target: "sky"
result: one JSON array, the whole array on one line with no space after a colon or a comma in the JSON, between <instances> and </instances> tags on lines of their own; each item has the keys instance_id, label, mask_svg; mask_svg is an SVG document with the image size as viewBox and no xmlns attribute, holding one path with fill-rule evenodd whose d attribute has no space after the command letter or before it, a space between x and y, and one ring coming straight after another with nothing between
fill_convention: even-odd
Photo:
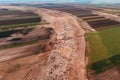
<instances>
[{"instance_id":1,"label":"sky","mask_svg":"<svg viewBox=\"0 0 120 80\"><path fill-rule=\"evenodd\" d=\"M120 3L120 0L0 0L0 2L75 2L79 3L77 2L82 3L87 3L85 2L92 3Z\"/></svg>"},{"instance_id":2,"label":"sky","mask_svg":"<svg viewBox=\"0 0 120 80\"><path fill-rule=\"evenodd\" d=\"M120 3L120 0L93 0L93 3Z\"/></svg>"},{"instance_id":3,"label":"sky","mask_svg":"<svg viewBox=\"0 0 120 80\"><path fill-rule=\"evenodd\" d=\"M9 2L7 1L12 2L82 2L93 1L91 0L0 0L0 1L5 2Z\"/></svg>"}]
</instances>

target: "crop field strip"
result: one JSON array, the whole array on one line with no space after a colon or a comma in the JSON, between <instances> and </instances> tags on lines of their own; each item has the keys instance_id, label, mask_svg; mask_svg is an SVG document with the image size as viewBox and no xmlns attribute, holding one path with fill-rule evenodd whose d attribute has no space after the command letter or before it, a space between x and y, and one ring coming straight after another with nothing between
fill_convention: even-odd
<instances>
[{"instance_id":1,"label":"crop field strip","mask_svg":"<svg viewBox=\"0 0 120 80\"><path fill-rule=\"evenodd\" d=\"M76 16L81 18L84 17L94 16L98 16L94 14L83 14L82 15L78 15Z\"/></svg>"},{"instance_id":2,"label":"crop field strip","mask_svg":"<svg viewBox=\"0 0 120 80\"><path fill-rule=\"evenodd\" d=\"M45 40L41 40L37 41L36 39L36 41L24 42L12 44L4 46L1 47L0 45L0 50L2 50L12 48L25 46L35 44L43 44L43 43L48 41L50 39L43 39Z\"/></svg>"},{"instance_id":3,"label":"crop field strip","mask_svg":"<svg viewBox=\"0 0 120 80\"><path fill-rule=\"evenodd\" d=\"M42 24L41 22L40 24L41 18L40 19L39 15L36 14L31 12L27 12L15 10L1 9L0 10L0 16L2 16L0 19L0 32L2 32L12 30L17 30L26 28L31 27L35 25Z\"/></svg>"},{"instance_id":4,"label":"crop field strip","mask_svg":"<svg viewBox=\"0 0 120 80\"><path fill-rule=\"evenodd\" d=\"M27 12L19 11L14 11L4 10L0 10L0 16L3 15L17 15L15 14L20 15L22 14L27 15L37 15L31 12Z\"/></svg>"},{"instance_id":5,"label":"crop field strip","mask_svg":"<svg viewBox=\"0 0 120 80\"><path fill-rule=\"evenodd\" d=\"M72 12L70 13L77 16L78 15L88 14L89 13L83 12Z\"/></svg>"},{"instance_id":6,"label":"crop field strip","mask_svg":"<svg viewBox=\"0 0 120 80\"><path fill-rule=\"evenodd\" d=\"M100 30L109 29L116 28L120 27L120 24L113 24L115 25L103 26L95 28L95 29L99 31Z\"/></svg>"},{"instance_id":7,"label":"crop field strip","mask_svg":"<svg viewBox=\"0 0 120 80\"><path fill-rule=\"evenodd\" d=\"M119 22L113 21L109 19L107 19L105 18L91 13L90 10L86 10L78 8L72 9L66 8L68 9L65 8L61 9L63 8L58 9L60 8L56 9L59 10L63 11L68 12L77 16L81 18L83 18L83 20L87 21L89 25L90 24L93 28L97 28L96 29L100 27L108 27L109 29L109 25L111 28L111 26L120 24ZM74 11L73 12L73 10L74 10Z\"/></svg>"},{"instance_id":8,"label":"crop field strip","mask_svg":"<svg viewBox=\"0 0 120 80\"><path fill-rule=\"evenodd\" d=\"M45 22L41 22L41 17L38 15L34 13L30 12L24 12L16 10L1 9L0 10L0 16L2 16L0 19L0 38L2 38L10 36L10 34L14 33L15 32L19 32L25 29L32 29L37 26L34 25L48 24Z\"/></svg>"},{"instance_id":9,"label":"crop field strip","mask_svg":"<svg viewBox=\"0 0 120 80\"><path fill-rule=\"evenodd\" d=\"M90 12L95 9L92 9L92 7L88 8L90 7L83 8L80 4L80 8L79 6L73 7L71 5L72 9L67 7L68 8L64 7L60 6L62 7L59 6L58 8L56 7L51 8L57 10L58 10L70 13L77 16L78 17L82 18L84 20L92 27L96 29L100 29L101 27L101 29L114 27L118 27L120 23L106 18L92 13ZM101 10L100 8L99 10Z\"/></svg>"},{"instance_id":10,"label":"crop field strip","mask_svg":"<svg viewBox=\"0 0 120 80\"><path fill-rule=\"evenodd\" d=\"M26 16L23 15L19 16L13 16L11 19L11 17L0 18L0 21L6 20L10 20L13 19L12 20L16 19L20 19L31 18L41 18L38 16Z\"/></svg>"},{"instance_id":11,"label":"crop field strip","mask_svg":"<svg viewBox=\"0 0 120 80\"><path fill-rule=\"evenodd\" d=\"M39 4L41 5L37 4L39 5L35 4L37 5L32 5L32 6L44 8L49 8L50 9L57 8L61 8L66 7L64 8L68 8L72 7L67 5L61 4Z\"/></svg>"},{"instance_id":12,"label":"crop field strip","mask_svg":"<svg viewBox=\"0 0 120 80\"><path fill-rule=\"evenodd\" d=\"M81 19L86 20L97 19L101 19L105 17L98 16L92 17L94 16L91 17L84 17Z\"/></svg>"},{"instance_id":13,"label":"crop field strip","mask_svg":"<svg viewBox=\"0 0 120 80\"><path fill-rule=\"evenodd\" d=\"M89 24L94 28L96 28L99 27L97 28L105 26L109 28L109 26L114 25L120 24L120 23L109 19L105 19L107 20L103 20L91 21L87 23Z\"/></svg>"},{"instance_id":14,"label":"crop field strip","mask_svg":"<svg viewBox=\"0 0 120 80\"><path fill-rule=\"evenodd\" d=\"M91 22L104 21L110 21L108 20L113 21L113 20L108 19L103 17L103 18L92 19L86 20L85 21L89 22L87 23Z\"/></svg>"},{"instance_id":15,"label":"crop field strip","mask_svg":"<svg viewBox=\"0 0 120 80\"><path fill-rule=\"evenodd\" d=\"M4 32L14 30L23 29L30 28L39 27L34 25L45 25L50 23L46 22L33 22L31 23L26 23L18 24L8 25L0 26L0 32Z\"/></svg>"},{"instance_id":16,"label":"crop field strip","mask_svg":"<svg viewBox=\"0 0 120 80\"><path fill-rule=\"evenodd\" d=\"M0 26L0 32L5 32L6 31L13 30L22 29L36 27L33 25L41 25L45 23L35 22L33 23L29 23L17 24L10 25Z\"/></svg>"},{"instance_id":17,"label":"crop field strip","mask_svg":"<svg viewBox=\"0 0 120 80\"><path fill-rule=\"evenodd\" d=\"M79 13L84 12L90 12L92 11L83 9L77 8L73 8L75 7L71 8L56 8L56 10L58 10L71 13L71 14L75 12L81 12ZM53 9L54 9L54 8L53 7Z\"/></svg>"},{"instance_id":18,"label":"crop field strip","mask_svg":"<svg viewBox=\"0 0 120 80\"><path fill-rule=\"evenodd\" d=\"M0 38L2 38L9 37L11 34L23 31L24 29L25 28L21 29L18 29L14 30L16 29L7 31L1 32L0 33ZM34 29L32 28L26 28L29 29Z\"/></svg>"},{"instance_id":19,"label":"crop field strip","mask_svg":"<svg viewBox=\"0 0 120 80\"><path fill-rule=\"evenodd\" d=\"M5 20L0 20L0 26L7 25L18 24L27 23L40 22L40 17L35 18L37 17L33 18L35 17L31 18L25 18L21 19L23 18L19 19L15 19Z\"/></svg>"},{"instance_id":20,"label":"crop field strip","mask_svg":"<svg viewBox=\"0 0 120 80\"><path fill-rule=\"evenodd\" d=\"M4 10L0 10L0 14L1 18L0 19L0 23L2 20L4 24L4 20L10 20L19 19L32 18L40 18L39 15L36 14L31 12L26 12L18 11L14 11ZM0 24L0 26L1 26L1 25Z\"/></svg>"}]
</instances>

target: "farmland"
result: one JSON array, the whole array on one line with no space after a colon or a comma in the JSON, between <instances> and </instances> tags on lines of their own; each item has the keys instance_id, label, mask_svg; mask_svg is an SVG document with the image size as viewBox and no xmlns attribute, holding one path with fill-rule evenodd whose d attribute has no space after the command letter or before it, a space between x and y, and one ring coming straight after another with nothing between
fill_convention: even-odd
<instances>
[{"instance_id":1,"label":"farmland","mask_svg":"<svg viewBox=\"0 0 120 80\"><path fill-rule=\"evenodd\" d=\"M33 18L31 18L19 19L20 18L16 19L4 20L0 20L0 26L8 25L19 24L26 23L30 23L39 22L40 20L40 18L38 16L37 18L35 17Z\"/></svg>"},{"instance_id":2,"label":"farmland","mask_svg":"<svg viewBox=\"0 0 120 80\"><path fill-rule=\"evenodd\" d=\"M114 21L107 19L103 20L99 20L93 21L88 21L89 24L94 28L104 27L104 26L108 27L112 25L120 24L119 22Z\"/></svg>"},{"instance_id":3,"label":"farmland","mask_svg":"<svg viewBox=\"0 0 120 80\"><path fill-rule=\"evenodd\" d=\"M80 25L85 30L84 25L85 27L87 26L81 23L85 23L91 27L87 29L94 29L94 30L86 32L86 35L81 35L86 38L86 48L86 55L84 52L84 54L80 59L82 59L84 55L88 60L87 66L88 77L95 76L101 74L109 70L120 66L120 21L118 20L111 19L109 15L107 14L106 13L107 17L103 15L100 15L96 13L94 13L95 11L109 13L113 15L113 16L119 13L120 12L114 13L115 10L119 11L119 9L114 7L113 9L113 6L109 8L105 6L95 6L91 5L75 4L35 4L31 6L46 8L66 12L72 14L77 20ZM29 12L15 10L11 10L1 9L0 12L0 18L1 16L0 23L0 53L3 54L5 49L8 49L7 53L9 54L10 49L12 49L14 54L16 55L16 51L15 53L14 50L17 48L19 54L19 48L22 48L21 50L23 50L20 52L26 53L26 49L27 50L27 54L32 55L35 53L39 53L41 49L42 50L45 50L46 46L46 44L34 45L35 44L42 40L46 43L47 43L54 32L55 31L51 28L41 27L41 22L40 24L41 18L38 14L34 13L27 11ZM48 14L56 17L57 16L58 18L54 18L50 17L51 21L54 19L58 20L53 24L51 25L55 25L59 29L62 27L66 27L66 31L72 26L65 26L69 24L64 23L64 18L57 19L62 16L58 14L62 13L58 12L57 14L49 12L49 10L40 9L44 12ZM76 37L78 38L80 32L75 26L74 28L78 36ZM107 80L105 79L101 79L105 76L101 76L100 78L95 78L95 80ZM63 26L62 26L56 23L62 22L60 24L62 23ZM68 53L71 52L71 49L67 49ZM119 70L115 72L112 74L117 73L119 74ZM47 48L51 47L51 43L50 43ZM72 29L71 27L70 31L71 29L70 35L71 37ZM68 34L63 35L61 36L65 36L70 33L65 32ZM65 21L69 21L67 18ZM70 46L72 41L70 41ZM31 51L29 53L28 49ZM30 48L25 48L27 47L25 46L29 47ZM24 50L22 47L25 47ZM81 63L79 59L78 63L80 62ZM65 30L61 30L59 31L63 31ZM81 44L78 46L82 46ZM109 75L113 76L114 78L114 75ZM94 80L92 79L90 78L90 80ZM116 79L112 78L112 80ZM63 25L63 24L67 24L65 25ZM62 20L63 20L63 21L59 21ZM75 53L76 54L77 50Z\"/></svg>"},{"instance_id":4,"label":"farmland","mask_svg":"<svg viewBox=\"0 0 120 80\"><path fill-rule=\"evenodd\" d=\"M34 25L38 24L39 21L40 23L41 19L39 16L39 15L36 14L31 12L25 12L16 10L12 10L11 8L11 10L7 9L0 9L0 18L1 16L0 21L0 31L8 30L12 28L12 29L15 28L20 28L24 27L24 28L31 25L31 26Z\"/></svg>"},{"instance_id":5,"label":"farmland","mask_svg":"<svg viewBox=\"0 0 120 80\"><path fill-rule=\"evenodd\" d=\"M110 28L119 27L120 23L120 22L113 20L110 19L103 16L97 15L99 14L94 14L93 11L97 10L98 11L107 10L108 7L105 8L91 5L68 5L62 4L60 7L60 4L58 8L58 6L53 4L50 4L46 6L45 5L43 6L42 7L50 9L58 10L70 13L77 16L78 17L82 19L86 22L93 28L97 30ZM72 10L71 8L72 6Z\"/></svg>"},{"instance_id":6,"label":"farmland","mask_svg":"<svg viewBox=\"0 0 120 80\"><path fill-rule=\"evenodd\" d=\"M104 71L115 66L119 66L120 64L120 42L119 44L120 40L120 36L119 38L120 32L120 28L111 28L113 29L100 30L98 34L97 32L87 34L87 39L89 42L89 68L93 70L97 73L103 72Z\"/></svg>"},{"instance_id":7,"label":"farmland","mask_svg":"<svg viewBox=\"0 0 120 80\"><path fill-rule=\"evenodd\" d=\"M25 43L27 42L25 41L35 41L41 39L41 37L39 38L36 37L41 35L33 35L35 39L28 40L30 39L28 38L34 38L29 36L30 37L25 36L27 35L32 31L37 30L35 29L39 24L39 26L43 24L49 24L46 22L41 21L41 17L36 13L33 12L29 10L30 11L25 10L27 11L22 11L14 9L10 9L2 8L0 10L0 18L1 16L0 21L0 47L8 46L16 44L15 45L18 43L18 44ZM25 39L23 41L23 38L27 38Z\"/></svg>"},{"instance_id":8,"label":"farmland","mask_svg":"<svg viewBox=\"0 0 120 80\"><path fill-rule=\"evenodd\" d=\"M54 32L52 28L45 28L44 25L50 24L44 20L41 20L41 16L33 11L34 10L19 10L11 8L0 8L0 63L5 61L17 59L23 57L34 55L38 54L40 52L44 52L45 50L46 44L49 40L50 39L53 32ZM13 55L14 57L11 56ZM5 60L4 58L5 55ZM8 56L9 58L6 57ZM12 55L9 55L10 54Z\"/></svg>"},{"instance_id":9,"label":"farmland","mask_svg":"<svg viewBox=\"0 0 120 80\"><path fill-rule=\"evenodd\" d=\"M64 5L64 7L62 7L63 5L58 7L57 6L51 7L50 8L45 6L44 7L46 8L58 10L70 13L80 18L88 24L97 31L95 32L91 32L86 34L86 39L88 43L88 64L87 68L88 70L88 74L89 76L93 75L95 77L100 74L105 72L110 69L120 66L120 34L120 22L115 20L109 19L111 18L106 18L105 16L101 16L98 14L94 14L93 11L99 11L107 13L116 15L119 11L118 9L116 10L109 6L109 10L108 7L97 6L89 5L71 5L72 9L69 7ZM98 79L100 78L95 78L95 80ZM90 78L90 80L94 80L92 79ZM105 73L108 74L110 73ZM103 75L102 78L104 77ZM113 73L115 73L114 71ZM102 80L101 78L100 80Z\"/></svg>"}]
</instances>

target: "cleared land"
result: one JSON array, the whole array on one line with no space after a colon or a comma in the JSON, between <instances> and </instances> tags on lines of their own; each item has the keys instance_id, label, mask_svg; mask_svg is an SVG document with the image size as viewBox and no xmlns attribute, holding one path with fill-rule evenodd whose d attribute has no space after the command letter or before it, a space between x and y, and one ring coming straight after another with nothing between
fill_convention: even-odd
<instances>
[{"instance_id":1,"label":"cleared land","mask_svg":"<svg viewBox=\"0 0 120 80\"><path fill-rule=\"evenodd\" d=\"M104 71L113 67L118 66L120 65L120 36L119 38L120 34L120 28L113 28L111 29L101 30L97 32L92 33L88 33L86 36L87 39L89 43L89 54L88 52L89 56L88 54L89 58L89 63L88 68L92 70L93 71L95 71L95 73L99 73Z\"/></svg>"}]
</instances>

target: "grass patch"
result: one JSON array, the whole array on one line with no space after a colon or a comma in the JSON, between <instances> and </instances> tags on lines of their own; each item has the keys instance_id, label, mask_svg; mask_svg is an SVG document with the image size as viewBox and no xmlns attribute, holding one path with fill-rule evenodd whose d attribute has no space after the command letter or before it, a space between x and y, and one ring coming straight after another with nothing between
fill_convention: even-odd
<instances>
[{"instance_id":1,"label":"grass patch","mask_svg":"<svg viewBox=\"0 0 120 80\"><path fill-rule=\"evenodd\" d=\"M32 18L39 18L41 16L23 16L25 17L21 16L23 17L16 17L4 18L0 18L0 21L6 20L10 20L13 19L11 20L18 19L24 19L29 18L27 19Z\"/></svg>"},{"instance_id":2,"label":"grass patch","mask_svg":"<svg viewBox=\"0 0 120 80\"><path fill-rule=\"evenodd\" d=\"M120 64L120 54L118 55L116 55L111 57L107 59L105 59L101 61L88 65L90 69L94 70L96 72L94 73L99 73L104 72L104 71L114 67L117 66L119 66Z\"/></svg>"},{"instance_id":3,"label":"grass patch","mask_svg":"<svg viewBox=\"0 0 120 80\"><path fill-rule=\"evenodd\" d=\"M31 23L27 23L19 24L10 25L0 26L0 32L2 32L12 30L22 29L35 27L35 25L41 25L50 24L47 22L35 22Z\"/></svg>"},{"instance_id":4,"label":"grass patch","mask_svg":"<svg viewBox=\"0 0 120 80\"><path fill-rule=\"evenodd\" d=\"M109 20L105 18L98 18L96 19L84 20L88 22L98 21L105 20Z\"/></svg>"},{"instance_id":5,"label":"grass patch","mask_svg":"<svg viewBox=\"0 0 120 80\"><path fill-rule=\"evenodd\" d=\"M97 31L99 32L88 33L86 36L87 39L89 43L89 52L88 57L89 55L89 61L88 68L96 72L97 73L102 72L117 65L120 65L120 57L119 59L120 55L120 36L119 38L120 34L120 28L110 28L112 29L108 29Z\"/></svg>"},{"instance_id":6,"label":"grass patch","mask_svg":"<svg viewBox=\"0 0 120 80\"><path fill-rule=\"evenodd\" d=\"M29 45L41 43L49 40L50 39L43 39L45 40L34 41L26 42L16 43L4 46L2 46L1 45L0 50L7 49L11 48L24 46Z\"/></svg>"}]
</instances>

